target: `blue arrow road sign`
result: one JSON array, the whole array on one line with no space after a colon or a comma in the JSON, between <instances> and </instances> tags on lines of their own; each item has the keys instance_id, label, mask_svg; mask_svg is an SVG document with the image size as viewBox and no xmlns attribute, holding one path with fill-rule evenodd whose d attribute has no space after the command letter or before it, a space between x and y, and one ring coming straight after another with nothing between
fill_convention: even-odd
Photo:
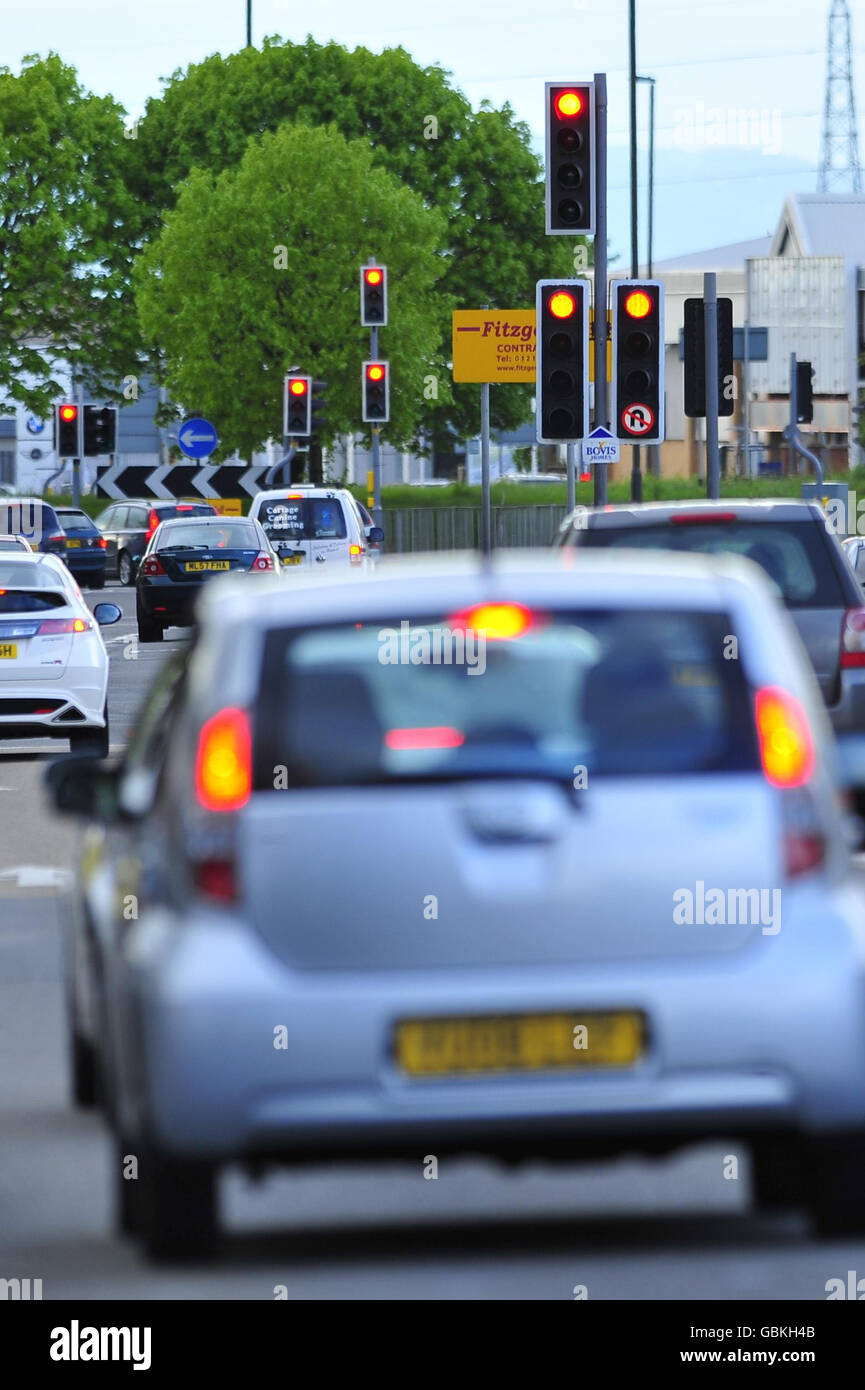
<instances>
[{"instance_id":1,"label":"blue arrow road sign","mask_svg":"<svg viewBox=\"0 0 865 1390\"><path fill-rule=\"evenodd\" d=\"M219 443L219 439L215 428L211 422L199 417L193 417L182 424L178 433L178 442L183 453L188 457L198 459L209 456L215 450Z\"/></svg>"}]
</instances>

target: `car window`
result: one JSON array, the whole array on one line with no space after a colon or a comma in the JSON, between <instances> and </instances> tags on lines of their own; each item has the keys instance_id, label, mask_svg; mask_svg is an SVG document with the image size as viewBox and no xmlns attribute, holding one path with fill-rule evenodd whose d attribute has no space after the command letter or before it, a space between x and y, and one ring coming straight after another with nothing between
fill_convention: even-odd
<instances>
[{"instance_id":1,"label":"car window","mask_svg":"<svg viewBox=\"0 0 865 1390\"><path fill-rule=\"evenodd\" d=\"M57 516L63 531L74 530L96 530L94 523L85 512L68 510L69 511L58 511Z\"/></svg>"},{"instance_id":2,"label":"car window","mask_svg":"<svg viewBox=\"0 0 865 1390\"><path fill-rule=\"evenodd\" d=\"M115 508L110 522L112 529L124 529L130 509L128 506L122 505Z\"/></svg>"},{"instance_id":3,"label":"car window","mask_svg":"<svg viewBox=\"0 0 865 1390\"><path fill-rule=\"evenodd\" d=\"M101 529L107 529L113 524L117 509L114 507L109 507L99 514L95 520L97 526Z\"/></svg>"},{"instance_id":4,"label":"car window","mask_svg":"<svg viewBox=\"0 0 865 1390\"><path fill-rule=\"evenodd\" d=\"M289 498L275 499L261 504L257 518L271 541L290 540L341 539L347 536L346 523L341 502L336 498Z\"/></svg>"},{"instance_id":5,"label":"car window","mask_svg":"<svg viewBox=\"0 0 865 1390\"><path fill-rule=\"evenodd\" d=\"M187 524L173 524L159 532L158 549L192 546L225 549L258 549L259 541L255 528L247 522L227 521L223 524L215 525L191 522Z\"/></svg>"},{"instance_id":6,"label":"car window","mask_svg":"<svg viewBox=\"0 0 865 1390\"><path fill-rule=\"evenodd\" d=\"M270 635L255 720L256 785L272 788L274 766L286 767L290 784L307 786L499 776L544 776L571 783L578 764L601 776L686 774L754 769L759 765L748 691L741 663L723 660L725 636L734 631L729 618L715 613L624 611L530 614L522 636L484 642L453 618L418 619L396 625L365 623Z\"/></svg>"},{"instance_id":7,"label":"car window","mask_svg":"<svg viewBox=\"0 0 865 1390\"><path fill-rule=\"evenodd\" d=\"M708 554L731 553L750 559L760 565L779 590L786 604L792 608L845 606L846 599L821 527L809 522L700 522L639 526L590 526L576 537L580 545L595 548L657 549Z\"/></svg>"},{"instance_id":8,"label":"car window","mask_svg":"<svg viewBox=\"0 0 865 1390\"><path fill-rule=\"evenodd\" d=\"M156 509L160 522L185 516L214 516L215 512L211 504L184 504L159 506ZM142 512L146 519L146 512L142 510Z\"/></svg>"},{"instance_id":9,"label":"car window","mask_svg":"<svg viewBox=\"0 0 865 1390\"><path fill-rule=\"evenodd\" d=\"M159 782L165 751L171 732L171 713L180 693L189 655L185 652L170 658L160 672L141 706L124 756L119 779L118 795L121 807L133 814L143 814L152 802Z\"/></svg>"}]
</instances>

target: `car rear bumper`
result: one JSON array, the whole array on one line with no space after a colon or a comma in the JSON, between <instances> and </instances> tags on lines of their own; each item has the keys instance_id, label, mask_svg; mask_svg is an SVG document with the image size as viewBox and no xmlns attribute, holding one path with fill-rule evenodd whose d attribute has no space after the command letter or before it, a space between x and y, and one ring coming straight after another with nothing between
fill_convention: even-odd
<instances>
[{"instance_id":1,"label":"car rear bumper","mask_svg":"<svg viewBox=\"0 0 865 1390\"><path fill-rule=\"evenodd\" d=\"M137 597L140 610L145 616L158 622L180 621L184 623L191 623L196 600L201 592L205 581L190 583L156 583L140 580L137 589Z\"/></svg>"},{"instance_id":2,"label":"car rear bumper","mask_svg":"<svg viewBox=\"0 0 865 1390\"><path fill-rule=\"evenodd\" d=\"M492 970L360 972L297 972L282 964L241 922L217 912L181 923L162 911L136 924L128 939L116 996L120 1006L120 1109L128 1129L143 1123L168 1149L224 1159L270 1154L288 1162L361 1152L400 1154L413 1145L434 1153L436 1144L496 1153L515 1148L529 1135L533 1147L609 1143L624 1150L644 1136L734 1134L770 1130L815 1131L865 1127L865 928L857 895L846 887L814 898L815 920L787 923L780 937L762 938L734 957ZM648 1018L650 1041L645 1058L633 1068L416 1080L400 1071L391 1052L394 1024L400 1019L642 1008Z\"/></svg>"},{"instance_id":3,"label":"car rear bumper","mask_svg":"<svg viewBox=\"0 0 865 1390\"><path fill-rule=\"evenodd\" d=\"M104 712L107 684L107 670L101 674L97 669L89 667L79 672L80 679L70 680L69 668L62 679L48 683L0 682L0 739L28 737L67 737L73 729L90 727L101 728L105 727Z\"/></svg>"}]
</instances>

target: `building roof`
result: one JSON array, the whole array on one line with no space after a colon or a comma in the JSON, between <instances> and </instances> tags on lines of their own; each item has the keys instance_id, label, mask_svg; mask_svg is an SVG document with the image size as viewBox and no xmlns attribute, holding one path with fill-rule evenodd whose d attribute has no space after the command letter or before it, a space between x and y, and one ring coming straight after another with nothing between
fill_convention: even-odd
<instances>
[{"instance_id":1,"label":"building roof","mask_svg":"<svg viewBox=\"0 0 865 1390\"><path fill-rule=\"evenodd\" d=\"M831 193L797 194L788 195L770 250L761 254L793 256L821 256L842 255L849 264L865 263L865 195Z\"/></svg>"},{"instance_id":2,"label":"building roof","mask_svg":"<svg viewBox=\"0 0 865 1390\"><path fill-rule=\"evenodd\" d=\"M767 236L691 253L653 263L653 271L694 270L744 270L745 262L748 258L768 255L774 238Z\"/></svg>"}]
</instances>

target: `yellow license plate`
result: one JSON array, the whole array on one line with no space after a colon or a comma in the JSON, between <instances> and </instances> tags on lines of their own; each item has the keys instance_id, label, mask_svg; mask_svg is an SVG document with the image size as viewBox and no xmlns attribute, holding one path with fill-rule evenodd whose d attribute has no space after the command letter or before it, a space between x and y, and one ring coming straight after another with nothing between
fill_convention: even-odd
<instances>
[{"instance_id":1,"label":"yellow license plate","mask_svg":"<svg viewBox=\"0 0 865 1390\"><path fill-rule=\"evenodd\" d=\"M291 555L284 555L280 558L283 565L301 564L304 558L303 554L293 554Z\"/></svg>"},{"instance_id":2,"label":"yellow license plate","mask_svg":"<svg viewBox=\"0 0 865 1390\"><path fill-rule=\"evenodd\" d=\"M81 548L82 542L78 539L67 539L66 544L67 548Z\"/></svg>"},{"instance_id":3,"label":"yellow license plate","mask_svg":"<svg viewBox=\"0 0 865 1390\"><path fill-rule=\"evenodd\" d=\"M395 1050L398 1066L413 1077L573 1069L588 1067L630 1067L639 1061L646 1049L646 1017L638 1011L616 1011L412 1020L401 1021L396 1025Z\"/></svg>"},{"instance_id":4,"label":"yellow license plate","mask_svg":"<svg viewBox=\"0 0 865 1390\"><path fill-rule=\"evenodd\" d=\"M213 571L226 571L230 569L230 563L227 561L196 561L185 563L185 571L190 572Z\"/></svg>"},{"instance_id":5,"label":"yellow license plate","mask_svg":"<svg viewBox=\"0 0 865 1390\"><path fill-rule=\"evenodd\" d=\"M0 659L17 659L17 644L9 643L0 643Z\"/></svg>"}]
</instances>

